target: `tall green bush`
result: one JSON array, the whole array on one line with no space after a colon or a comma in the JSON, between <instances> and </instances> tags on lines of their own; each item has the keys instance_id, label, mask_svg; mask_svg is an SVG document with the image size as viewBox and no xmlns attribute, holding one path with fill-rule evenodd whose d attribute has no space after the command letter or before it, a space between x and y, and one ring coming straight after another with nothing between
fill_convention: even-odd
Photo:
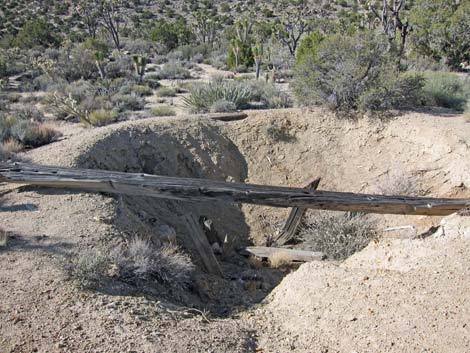
<instances>
[{"instance_id":1,"label":"tall green bush","mask_svg":"<svg viewBox=\"0 0 470 353\"><path fill-rule=\"evenodd\" d=\"M406 106L415 104L424 81L418 76L402 76L397 68L395 55L389 50L388 42L382 38L371 33L361 33L350 36L334 35L323 40L312 50L304 50L295 67L293 90L299 102L304 105L313 105L317 104L326 105L335 110L380 110Z\"/></svg>"}]
</instances>

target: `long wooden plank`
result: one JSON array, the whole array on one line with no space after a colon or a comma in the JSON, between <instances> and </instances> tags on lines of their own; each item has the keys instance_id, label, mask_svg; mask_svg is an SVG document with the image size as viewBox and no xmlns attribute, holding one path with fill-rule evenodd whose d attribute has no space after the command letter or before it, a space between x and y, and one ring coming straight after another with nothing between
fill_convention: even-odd
<instances>
[{"instance_id":1,"label":"long wooden plank","mask_svg":"<svg viewBox=\"0 0 470 353\"><path fill-rule=\"evenodd\" d=\"M261 258L265 258L269 259L276 255L282 254L282 256L285 260L293 262L295 261L302 262L318 261L324 259L324 254L320 252L316 252L301 250L281 248L269 247L247 247L240 252L244 255L253 255Z\"/></svg>"},{"instance_id":2,"label":"long wooden plank","mask_svg":"<svg viewBox=\"0 0 470 353\"><path fill-rule=\"evenodd\" d=\"M205 235L202 230L197 218L192 214L187 214L182 217L182 219L188 229L189 235L186 240L191 243L193 247L197 252L202 262L208 273L214 274L222 277L222 271L220 266Z\"/></svg>"},{"instance_id":3,"label":"long wooden plank","mask_svg":"<svg viewBox=\"0 0 470 353\"><path fill-rule=\"evenodd\" d=\"M307 209L304 207L294 207L291 211L285 224L283 228L276 237L274 241L278 246L284 245L294 238L298 228ZM306 189L311 190L315 190L318 188L321 178L317 178L306 186Z\"/></svg>"},{"instance_id":4,"label":"long wooden plank","mask_svg":"<svg viewBox=\"0 0 470 353\"><path fill-rule=\"evenodd\" d=\"M0 163L0 181L57 188L68 188L96 192L104 192L199 202L215 200L239 203L246 203L278 207L301 207L328 210L373 213L442 216L452 214L470 205L470 199L429 198L397 196L387 196L325 191L312 191L307 189L237 183L231 183L214 180L158 176L134 173L127 173L98 170L64 168L15 163Z\"/></svg>"}]
</instances>

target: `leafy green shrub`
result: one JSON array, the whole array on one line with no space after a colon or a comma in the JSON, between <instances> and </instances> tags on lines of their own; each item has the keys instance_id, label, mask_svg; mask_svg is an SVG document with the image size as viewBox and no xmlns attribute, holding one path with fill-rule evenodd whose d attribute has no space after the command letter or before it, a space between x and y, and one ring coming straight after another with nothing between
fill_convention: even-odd
<instances>
[{"instance_id":1,"label":"leafy green shrub","mask_svg":"<svg viewBox=\"0 0 470 353\"><path fill-rule=\"evenodd\" d=\"M15 43L18 47L25 48L33 48L39 46L47 47L54 46L58 46L60 42L59 37L55 33L54 28L47 20L40 18L32 19L25 23L18 33L15 39Z\"/></svg>"},{"instance_id":2,"label":"leafy green shrub","mask_svg":"<svg viewBox=\"0 0 470 353\"><path fill-rule=\"evenodd\" d=\"M161 79L170 79L175 80L177 79L182 80L191 78L191 75L189 71L185 68L183 66L181 62L175 62L171 63L167 63L162 66L158 72L158 77Z\"/></svg>"},{"instance_id":3,"label":"leafy green shrub","mask_svg":"<svg viewBox=\"0 0 470 353\"><path fill-rule=\"evenodd\" d=\"M304 105L321 104L326 105L333 109L340 110L375 109L389 109L405 103L412 105L417 103L406 101L416 98L422 85L422 79L418 77L406 77L400 76L393 53L388 50L388 43L382 38L372 34L362 33L352 36L334 35L323 40L313 52L308 52L296 63L293 86L294 92L299 102ZM408 92L401 92L402 88L407 88Z\"/></svg>"},{"instance_id":4,"label":"leafy green shrub","mask_svg":"<svg viewBox=\"0 0 470 353\"><path fill-rule=\"evenodd\" d=\"M72 256L62 259L60 265L67 279L74 282L79 288L86 289L94 288L104 276L109 262L108 258L96 250L83 250Z\"/></svg>"},{"instance_id":5,"label":"leafy green shrub","mask_svg":"<svg viewBox=\"0 0 470 353\"><path fill-rule=\"evenodd\" d=\"M88 117L88 121L91 125L96 126L102 126L107 125L113 123L117 121L119 117L117 112L110 110L109 110L102 109L91 112Z\"/></svg>"},{"instance_id":6,"label":"leafy green shrub","mask_svg":"<svg viewBox=\"0 0 470 353\"><path fill-rule=\"evenodd\" d=\"M176 114L175 110L169 106L160 106L156 107L153 107L151 111L153 116L157 117L166 116L175 116Z\"/></svg>"},{"instance_id":7,"label":"leafy green shrub","mask_svg":"<svg viewBox=\"0 0 470 353\"><path fill-rule=\"evenodd\" d=\"M328 258L336 260L343 260L366 247L371 241L377 237L376 225L364 216L360 214L347 213L343 214L329 213L317 213L309 218L299 234L303 241L303 245L312 250L323 252Z\"/></svg>"},{"instance_id":8,"label":"leafy green shrub","mask_svg":"<svg viewBox=\"0 0 470 353\"><path fill-rule=\"evenodd\" d=\"M245 84L238 82L219 80L213 80L208 83L198 84L191 87L189 96L183 98L183 103L188 110L195 112L207 112L215 102L222 100L233 103L237 109L241 109L247 106L248 102L252 99L252 90Z\"/></svg>"},{"instance_id":9,"label":"leafy green shrub","mask_svg":"<svg viewBox=\"0 0 470 353\"><path fill-rule=\"evenodd\" d=\"M428 72L425 74L426 82L423 90L425 105L441 107L453 109L459 111L463 111L467 101L470 96L470 84L466 83L456 75L452 73L436 72Z\"/></svg>"},{"instance_id":10,"label":"leafy green shrub","mask_svg":"<svg viewBox=\"0 0 470 353\"><path fill-rule=\"evenodd\" d=\"M236 105L232 102L227 101L223 99L222 100L218 100L213 103L210 108L210 112L215 113L235 112L237 109Z\"/></svg>"}]
</instances>

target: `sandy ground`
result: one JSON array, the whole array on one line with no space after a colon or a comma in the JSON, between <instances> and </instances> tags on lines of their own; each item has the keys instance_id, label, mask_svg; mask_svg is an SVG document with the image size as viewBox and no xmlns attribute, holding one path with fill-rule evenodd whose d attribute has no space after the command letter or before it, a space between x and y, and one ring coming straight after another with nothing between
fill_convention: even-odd
<instances>
[{"instance_id":1,"label":"sandy ground","mask_svg":"<svg viewBox=\"0 0 470 353\"><path fill-rule=\"evenodd\" d=\"M226 316L212 315L208 322L200 315L158 294L146 295L118 283L109 283L100 291L79 291L64 279L56 264L59 256L83 248L98 247L112 239L128 236L131 231L152 232L156 222L173 226L179 234L185 230L178 225L178 216L188 210L201 214L212 212L219 231L229 235L241 243L261 243L265 234L260 227L259 215L268 212L280 218L288 211L230 205L193 205L30 188L18 188L2 185L0 192L0 223L12 236L6 248L0 250L0 297L0 352L248 352L256 350L266 352L378 352L469 352L470 274L468 219L457 215L444 218L389 216L379 218L381 227L413 224L422 234L433 226L439 227L435 234L424 239L411 239L407 234L401 239L388 235L341 264L324 262L306 264L287 276L262 303L270 287L254 294L236 289L216 289L218 281L208 282L206 292L197 299L199 305L207 300L207 307L215 307L220 295L234 295L233 303L246 302L242 310L233 310ZM470 156L470 126L459 116L423 113L407 113L386 123L375 120L339 121L323 110L290 110L251 112L245 121L226 123L180 117L139 120L73 133L70 126L64 126L66 133L63 140L27 153L21 158L42 164L88 167L294 186L302 185L322 175L321 189L372 192L389 177L412 176L428 196L468 196L469 171L466 164ZM273 125L281 127L285 138L275 139L267 131ZM195 295L181 293L191 300Z\"/></svg>"}]
</instances>

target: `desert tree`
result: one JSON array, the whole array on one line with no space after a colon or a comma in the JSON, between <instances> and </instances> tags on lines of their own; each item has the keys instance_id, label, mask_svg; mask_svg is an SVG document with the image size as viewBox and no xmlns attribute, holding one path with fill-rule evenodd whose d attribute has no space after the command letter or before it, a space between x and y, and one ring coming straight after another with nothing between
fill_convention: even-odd
<instances>
[{"instance_id":1,"label":"desert tree","mask_svg":"<svg viewBox=\"0 0 470 353\"><path fill-rule=\"evenodd\" d=\"M206 9L202 9L197 11L194 15L194 27L197 37L200 42L204 44L208 44L212 45L216 39L216 34L217 30L221 28L221 23L217 15Z\"/></svg>"},{"instance_id":2,"label":"desert tree","mask_svg":"<svg viewBox=\"0 0 470 353\"><path fill-rule=\"evenodd\" d=\"M96 3L100 21L101 24L111 36L115 46L118 51L120 51L121 45L120 36L121 26L125 23L127 16L126 2L123 0L97 0Z\"/></svg>"},{"instance_id":3,"label":"desert tree","mask_svg":"<svg viewBox=\"0 0 470 353\"><path fill-rule=\"evenodd\" d=\"M99 20L100 16L95 1L85 0L80 0L75 7L75 11L79 16L84 26L86 32L88 36L92 38L96 38L96 36L99 26Z\"/></svg>"},{"instance_id":4,"label":"desert tree","mask_svg":"<svg viewBox=\"0 0 470 353\"><path fill-rule=\"evenodd\" d=\"M309 4L307 0L291 0L289 1L283 1L278 7L278 13L282 14L280 19L276 27L276 34L279 41L288 48L291 55L295 57L296 50L303 35L311 31L312 27L312 18L316 11L316 7Z\"/></svg>"},{"instance_id":5,"label":"desert tree","mask_svg":"<svg viewBox=\"0 0 470 353\"><path fill-rule=\"evenodd\" d=\"M399 32L400 36L399 47L398 53L400 58L404 53L406 41L412 29L411 25L409 23L407 18L403 16L406 0L383 0L377 5L370 2L363 4L369 12L372 21L379 24L384 35L386 35L390 42L394 42L396 39Z\"/></svg>"}]
</instances>

